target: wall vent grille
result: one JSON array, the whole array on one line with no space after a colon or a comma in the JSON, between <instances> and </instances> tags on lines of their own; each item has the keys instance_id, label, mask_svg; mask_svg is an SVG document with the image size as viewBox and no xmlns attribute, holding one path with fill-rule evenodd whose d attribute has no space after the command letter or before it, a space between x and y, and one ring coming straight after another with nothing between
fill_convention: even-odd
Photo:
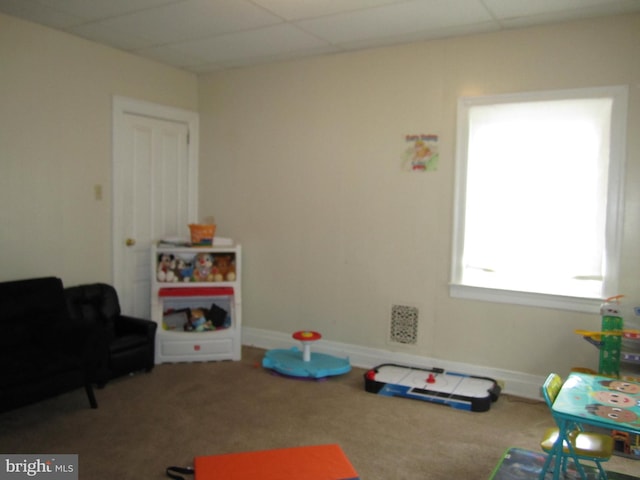
<instances>
[{"instance_id":1,"label":"wall vent grille","mask_svg":"<svg viewBox=\"0 0 640 480\"><path fill-rule=\"evenodd\" d=\"M390 341L403 344L417 344L418 326L418 315L419 311L417 307L402 305L392 305L391 313L390 334Z\"/></svg>"}]
</instances>

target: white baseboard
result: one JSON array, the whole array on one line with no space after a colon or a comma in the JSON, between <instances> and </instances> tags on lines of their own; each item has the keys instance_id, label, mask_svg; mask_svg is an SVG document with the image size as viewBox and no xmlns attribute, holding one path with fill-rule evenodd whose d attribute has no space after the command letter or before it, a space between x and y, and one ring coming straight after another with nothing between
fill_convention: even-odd
<instances>
[{"instance_id":1,"label":"white baseboard","mask_svg":"<svg viewBox=\"0 0 640 480\"><path fill-rule=\"evenodd\" d=\"M339 357L348 357L352 366L367 369L386 363L391 363L422 368L441 368L447 371L455 372L494 379L501 385L503 393L531 399L541 400L541 387L546 378L520 372L485 367L469 364L446 361L421 356L330 341L324 340L313 346L312 351L333 355ZM248 327L242 327L242 344L268 350L282 348L287 349L298 345L296 341L292 339L290 334Z\"/></svg>"}]
</instances>

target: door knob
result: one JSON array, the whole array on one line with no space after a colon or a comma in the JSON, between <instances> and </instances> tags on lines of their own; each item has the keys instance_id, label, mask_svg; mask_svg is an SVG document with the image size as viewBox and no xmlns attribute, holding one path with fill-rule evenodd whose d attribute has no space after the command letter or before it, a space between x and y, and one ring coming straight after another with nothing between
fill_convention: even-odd
<instances>
[{"instance_id":1,"label":"door knob","mask_svg":"<svg viewBox=\"0 0 640 480\"><path fill-rule=\"evenodd\" d=\"M135 239L131 238L127 238L125 243L127 247L128 246L134 246L136 243Z\"/></svg>"}]
</instances>

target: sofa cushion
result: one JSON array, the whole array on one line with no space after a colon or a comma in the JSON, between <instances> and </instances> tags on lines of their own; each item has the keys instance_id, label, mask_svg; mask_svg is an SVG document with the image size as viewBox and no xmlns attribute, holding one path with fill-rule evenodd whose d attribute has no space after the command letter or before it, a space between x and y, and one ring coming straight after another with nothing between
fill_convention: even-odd
<instances>
[{"instance_id":1,"label":"sofa cushion","mask_svg":"<svg viewBox=\"0 0 640 480\"><path fill-rule=\"evenodd\" d=\"M134 349L137 347L143 347L148 345L149 341L148 337L144 335L138 335L133 334L119 337L118 337L113 340L109 346L109 349L112 354L117 353L123 351Z\"/></svg>"},{"instance_id":2,"label":"sofa cushion","mask_svg":"<svg viewBox=\"0 0 640 480\"><path fill-rule=\"evenodd\" d=\"M90 381L97 377L98 358L96 354L99 336L96 326L86 322L74 322L68 314L62 281L54 276L0 283L0 412L26 405L84 386L91 406L98 408Z\"/></svg>"},{"instance_id":3,"label":"sofa cushion","mask_svg":"<svg viewBox=\"0 0 640 480\"><path fill-rule=\"evenodd\" d=\"M58 350L25 347L21 349L12 351L10 355L0 355L0 364L2 368L0 375L0 388L30 383L35 380L39 381L44 378L49 378L61 373L71 371L84 372L83 359L78 355Z\"/></svg>"},{"instance_id":4,"label":"sofa cushion","mask_svg":"<svg viewBox=\"0 0 640 480\"><path fill-rule=\"evenodd\" d=\"M63 325L67 326L68 318L64 296L63 282L57 277L44 277L40 278L0 283L0 350L11 350L15 345L32 344L41 345L47 342L46 337Z\"/></svg>"},{"instance_id":5,"label":"sofa cushion","mask_svg":"<svg viewBox=\"0 0 640 480\"><path fill-rule=\"evenodd\" d=\"M90 284L71 287L67 287L64 292L66 297L67 307L71 318L77 321L92 322L97 322L102 326L105 339L107 343L111 342L115 336L114 327L115 318L119 316L121 312L117 294L114 288L109 285L100 283Z\"/></svg>"}]
</instances>

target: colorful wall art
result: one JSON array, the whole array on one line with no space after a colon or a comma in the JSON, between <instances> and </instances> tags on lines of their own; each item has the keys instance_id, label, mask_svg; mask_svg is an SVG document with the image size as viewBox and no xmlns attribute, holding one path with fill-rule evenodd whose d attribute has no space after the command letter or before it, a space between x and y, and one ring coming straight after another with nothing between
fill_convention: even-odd
<instances>
[{"instance_id":1,"label":"colorful wall art","mask_svg":"<svg viewBox=\"0 0 640 480\"><path fill-rule=\"evenodd\" d=\"M438 149L438 135L430 134L406 134L405 139L406 146L403 156L403 169L410 171L419 172L433 171L437 170L439 156Z\"/></svg>"}]
</instances>

